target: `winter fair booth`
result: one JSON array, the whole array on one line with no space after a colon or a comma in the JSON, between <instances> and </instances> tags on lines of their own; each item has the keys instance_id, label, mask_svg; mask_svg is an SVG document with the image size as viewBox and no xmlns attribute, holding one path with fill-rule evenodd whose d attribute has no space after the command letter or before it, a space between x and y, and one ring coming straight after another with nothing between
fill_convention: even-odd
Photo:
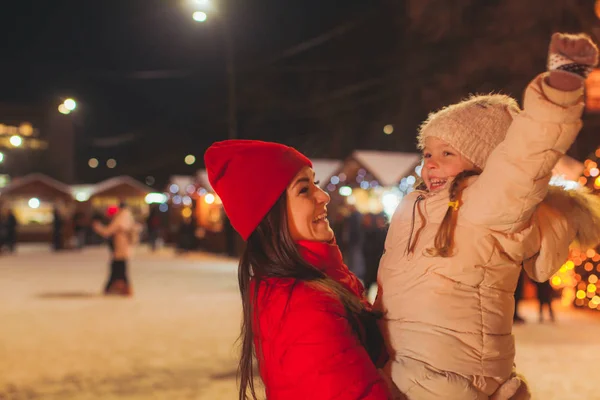
<instances>
[{"instance_id":1,"label":"winter fair booth","mask_svg":"<svg viewBox=\"0 0 600 400\"><path fill-rule=\"evenodd\" d=\"M346 206L354 205L359 212L365 214L377 214L384 213L389 216L392 214L402 197L411 190L415 183L421 158L420 154L416 153L390 152L384 151L356 150L346 159L336 175L331 176L325 187L332 197L332 202L330 208L334 214L344 214Z\"/></svg>"},{"instance_id":2,"label":"winter fair booth","mask_svg":"<svg viewBox=\"0 0 600 400\"><path fill-rule=\"evenodd\" d=\"M148 215L149 205L147 199L148 195L154 191L151 188L128 176L120 176L105 180L96 184L90 185L73 185L71 188L72 196L78 201L77 210L88 215L92 215L98 213L103 214L109 207L117 207L121 202L125 202L131 210L137 220L141 220Z\"/></svg>"},{"instance_id":3,"label":"winter fair booth","mask_svg":"<svg viewBox=\"0 0 600 400\"><path fill-rule=\"evenodd\" d=\"M18 242L50 241L52 236L52 226L54 219L54 213L57 212L61 215L69 215L75 203L71 193L70 187L54 179L42 174L36 173L19 178L15 178L11 183L0 189L0 207L3 212L12 211L17 220L17 238Z\"/></svg>"}]
</instances>

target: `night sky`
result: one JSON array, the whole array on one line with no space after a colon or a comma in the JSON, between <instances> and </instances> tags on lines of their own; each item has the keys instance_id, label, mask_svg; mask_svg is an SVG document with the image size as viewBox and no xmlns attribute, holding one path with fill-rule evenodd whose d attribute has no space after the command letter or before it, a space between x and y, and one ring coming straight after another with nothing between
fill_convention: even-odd
<instances>
[{"instance_id":1,"label":"night sky","mask_svg":"<svg viewBox=\"0 0 600 400\"><path fill-rule=\"evenodd\" d=\"M364 0L331 1L315 0L293 0L229 1L227 15L223 11L210 15L207 23L199 24L191 19L190 0L118 0L84 1L69 0L35 1L18 0L2 3L0 34L3 56L0 65L0 102L32 104L60 103L62 97L71 96L78 100L79 108L76 117L77 135L83 135L82 161L94 155L117 157L122 172L142 173L135 165L140 158L155 158L159 155L152 144L159 143L163 158L170 161L164 164L164 168L173 167L173 172L184 172L183 158L189 151L199 157L209 142L226 138L226 91L224 45L222 23L229 23L235 39L236 66L242 80L245 68L279 55L288 48L320 34L377 3Z\"/></svg>"},{"instance_id":2,"label":"night sky","mask_svg":"<svg viewBox=\"0 0 600 400\"><path fill-rule=\"evenodd\" d=\"M593 16L592 1L572 2L523 1L435 0L210 0L222 10L209 13L208 22L200 24L192 20L191 0L17 0L1 2L0 47L3 51L0 67L0 102L57 106L66 96L78 99L78 112L71 114L77 137L79 181L92 182L123 173L141 179L150 174L163 181L171 174L191 174L202 165L202 153L214 141L227 139L227 93L223 26L228 25L234 35L237 76L238 134L240 138L274 140L293 145L311 157L344 157L356 148L405 151L415 151L415 131L428 112L464 98L468 93L498 91L520 98L527 81L544 69L549 36L554 30L585 31L600 35L599 20ZM598 144L599 116L590 116L575 148L581 156ZM87 168L89 157L116 158L119 164L115 170ZM182 159L191 152L199 160L194 166L186 166ZM387 124L395 125L394 135L382 135L382 127ZM339 35L330 33L351 26Z\"/></svg>"}]
</instances>

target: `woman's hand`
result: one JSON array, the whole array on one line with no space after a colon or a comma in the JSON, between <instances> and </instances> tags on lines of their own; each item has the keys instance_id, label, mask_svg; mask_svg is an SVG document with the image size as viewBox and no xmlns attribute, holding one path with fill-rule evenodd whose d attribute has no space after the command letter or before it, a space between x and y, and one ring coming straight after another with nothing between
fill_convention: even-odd
<instances>
[{"instance_id":1,"label":"woman's hand","mask_svg":"<svg viewBox=\"0 0 600 400\"><path fill-rule=\"evenodd\" d=\"M551 72L547 82L554 88L565 91L571 91L579 89L592 68L598 65L598 48L588 35L583 33L573 34L556 33L552 36L549 48L548 63L548 68Z\"/></svg>"}]
</instances>

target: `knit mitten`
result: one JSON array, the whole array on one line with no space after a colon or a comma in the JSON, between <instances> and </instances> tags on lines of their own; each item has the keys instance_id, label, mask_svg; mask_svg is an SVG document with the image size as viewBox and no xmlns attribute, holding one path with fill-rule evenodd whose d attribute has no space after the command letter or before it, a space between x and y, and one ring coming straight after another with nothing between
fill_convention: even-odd
<instances>
[{"instance_id":1,"label":"knit mitten","mask_svg":"<svg viewBox=\"0 0 600 400\"><path fill-rule=\"evenodd\" d=\"M547 67L550 72L559 71L564 74L576 77L584 81L598 63L598 48L588 35L582 33L576 34L555 33L552 37L550 45L547 63Z\"/></svg>"}]
</instances>

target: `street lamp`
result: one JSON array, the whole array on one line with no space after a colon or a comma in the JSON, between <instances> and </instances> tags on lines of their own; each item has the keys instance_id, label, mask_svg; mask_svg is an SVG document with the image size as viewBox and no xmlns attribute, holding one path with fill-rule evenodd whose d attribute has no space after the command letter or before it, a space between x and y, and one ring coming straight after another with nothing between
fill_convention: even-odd
<instances>
[{"instance_id":1,"label":"street lamp","mask_svg":"<svg viewBox=\"0 0 600 400\"><path fill-rule=\"evenodd\" d=\"M205 12L199 11L195 11L192 16L195 21L200 22L205 22L207 19L207 15Z\"/></svg>"},{"instance_id":2,"label":"street lamp","mask_svg":"<svg viewBox=\"0 0 600 400\"><path fill-rule=\"evenodd\" d=\"M58 107L58 111L62 114L66 115L70 113L70 109L69 111L64 104L60 104Z\"/></svg>"},{"instance_id":3,"label":"street lamp","mask_svg":"<svg viewBox=\"0 0 600 400\"><path fill-rule=\"evenodd\" d=\"M71 98L67 98L63 103L67 110L72 111L77 107L77 105L76 101Z\"/></svg>"},{"instance_id":4,"label":"street lamp","mask_svg":"<svg viewBox=\"0 0 600 400\"><path fill-rule=\"evenodd\" d=\"M184 160L185 162L185 164L190 165L194 164L196 160L196 158L195 156L190 154L191 155L187 155Z\"/></svg>"},{"instance_id":5,"label":"street lamp","mask_svg":"<svg viewBox=\"0 0 600 400\"><path fill-rule=\"evenodd\" d=\"M234 55L234 42L228 21L223 18L221 18L225 44L228 100L228 139L235 139L237 136L237 125L236 94L235 64ZM192 14L192 18L199 23L205 22L208 17L206 12L214 9L209 0L195 0L193 7L197 10Z\"/></svg>"},{"instance_id":6,"label":"street lamp","mask_svg":"<svg viewBox=\"0 0 600 400\"><path fill-rule=\"evenodd\" d=\"M58 111L62 114L67 115L69 114L76 109L77 105L76 101L75 100L71 98L67 98L63 103L58 106Z\"/></svg>"},{"instance_id":7,"label":"street lamp","mask_svg":"<svg viewBox=\"0 0 600 400\"><path fill-rule=\"evenodd\" d=\"M22 145L22 141L23 142L21 137L17 135L14 135L10 137L9 141L12 146L16 147L20 147Z\"/></svg>"}]
</instances>

